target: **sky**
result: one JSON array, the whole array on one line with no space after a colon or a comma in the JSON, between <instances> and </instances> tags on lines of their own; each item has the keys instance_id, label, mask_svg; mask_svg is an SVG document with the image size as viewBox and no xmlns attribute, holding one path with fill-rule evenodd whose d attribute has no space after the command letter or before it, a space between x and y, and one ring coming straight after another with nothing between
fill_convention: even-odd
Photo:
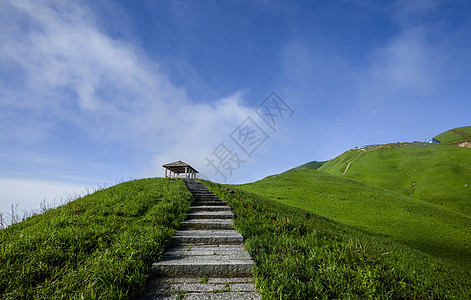
<instances>
[{"instance_id":1,"label":"sky","mask_svg":"<svg viewBox=\"0 0 471 300\"><path fill-rule=\"evenodd\" d=\"M261 0L216 1L140 0L132 1L2 0L0 4L0 212L7 216L11 206L18 204L19 210L37 209L41 201L52 203L86 193L86 188L105 187L133 179L164 176L163 164L181 160L190 164L200 172L200 177L219 182L236 183L251 182L314 160L328 160L356 146L404 141L421 141L452 128L470 125L471 93L471 1L293 1Z\"/></svg>"}]
</instances>

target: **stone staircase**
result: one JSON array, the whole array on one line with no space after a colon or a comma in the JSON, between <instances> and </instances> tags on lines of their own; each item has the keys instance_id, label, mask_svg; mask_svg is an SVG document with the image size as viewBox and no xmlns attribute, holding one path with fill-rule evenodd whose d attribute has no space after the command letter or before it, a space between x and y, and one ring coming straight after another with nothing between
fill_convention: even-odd
<instances>
[{"instance_id":1,"label":"stone staircase","mask_svg":"<svg viewBox=\"0 0 471 300\"><path fill-rule=\"evenodd\" d=\"M184 179L186 186L193 195L194 199L191 208L191 212L187 214L187 219L181 223L181 227L172 238L173 247L164 253L161 261L152 264L152 272L155 277L150 280L147 286L145 295L139 298L143 300L160 299L261 299L260 295L255 291L251 272L254 262L244 248L242 235L233 229L232 223L234 216L226 202L219 199L202 184L193 179Z\"/></svg>"}]
</instances>

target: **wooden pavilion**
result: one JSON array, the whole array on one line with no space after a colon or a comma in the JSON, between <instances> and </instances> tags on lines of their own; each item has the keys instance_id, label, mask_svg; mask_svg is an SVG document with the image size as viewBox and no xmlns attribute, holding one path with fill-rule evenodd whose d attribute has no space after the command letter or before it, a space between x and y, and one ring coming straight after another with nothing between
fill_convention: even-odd
<instances>
[{"instance_id":1,"label":"wooden pavilion","mask_svg":"<svg viewBox=\"0 0 471 300\"><path fill-rule=\"evenodd\" d=\"M161 166L165 168L165 178L179 177L188 178L196 178L196 174L199 173L198 171L188 164L184 162L180 161L175 161L177 162L169 163ZM179 174L184 174L184 176L183 176ZM169 170L169 175L168 173Z\"/></svg>"}]
</instances>

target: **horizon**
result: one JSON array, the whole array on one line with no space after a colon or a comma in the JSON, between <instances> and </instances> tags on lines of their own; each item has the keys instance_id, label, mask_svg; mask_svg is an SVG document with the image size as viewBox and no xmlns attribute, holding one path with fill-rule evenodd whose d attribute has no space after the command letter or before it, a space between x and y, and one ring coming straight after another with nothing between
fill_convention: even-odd
<instances>
[{"instance_id":1,"label":"horizon","mask_svg":"<svg viewBox=\"0 0 471 300\"><path fill-rule=\"evenodd\" d=\"M130 179L164 176L163 164L181 160L195 167L203 177L217 182L238 183L252 182L309 162L329 160L349 149L370 144L423 141L450 129L469 125L471 61L469 36L471 32L471 2L425 1L361 2L353 1L301 3L256 0L224 3L167 1L155 2L102 1L10 1L0 2L0 146L0 213L7 213L12 205L19 204L20 210L37 209L43 200L50 204L85 191L85 187L109 186Z\"/></svg>"}]
</instances>

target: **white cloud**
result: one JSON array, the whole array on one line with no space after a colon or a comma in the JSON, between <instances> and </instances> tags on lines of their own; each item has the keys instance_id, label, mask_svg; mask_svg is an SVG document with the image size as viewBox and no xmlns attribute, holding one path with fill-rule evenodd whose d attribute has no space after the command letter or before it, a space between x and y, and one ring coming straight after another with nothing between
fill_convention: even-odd
<instances>
[{"instance_id":1,"label":"white cloud","mask_svg":"<svg viewBox=\"0 0 471 300\"><path fill-rule=\"evenodd\" d=\"M73 1L3 1L0 8L3 12L0 21L0 40L0 64L8 67L13 76L0 71L0 109L14 112L4 118L0 125L15 134L1 136L0 140L6 142L31 141L33 137L47 139L57 125L55 121L68 122L86 132L91 138L134 146L135 151L153 152L156 165L187 157L190 162L198 162L239 122L247 116L248 110L241 102L244 92L237 92L212 104L193 104L186 94L185 89L171 84L157 62L150 59L142 49L128 41L111 38L105 30L97 25L95 13L81 3ZM22 126L21 111L28 112L30 125L43 134L28 130L28 126Z\"/></svg>"},{"instance_id":2,"label":"white cloud","mask_svg":"<svg viewBox=\"0 0 471 300\"><path fill-rule=\"evenodd\" d=\"M413 90L422 94L427 94L433 91L434 82L435 64L438 58L431 47L426 43L426 32L418 28L414 28L406 31L395 39L386 47L378 51L374 57L374 61L370 70L371 82L373 86L379 83L383 86L387 86L386 90L393 92L397 90L406 89Z\"/></svg>"}]
</instances>

